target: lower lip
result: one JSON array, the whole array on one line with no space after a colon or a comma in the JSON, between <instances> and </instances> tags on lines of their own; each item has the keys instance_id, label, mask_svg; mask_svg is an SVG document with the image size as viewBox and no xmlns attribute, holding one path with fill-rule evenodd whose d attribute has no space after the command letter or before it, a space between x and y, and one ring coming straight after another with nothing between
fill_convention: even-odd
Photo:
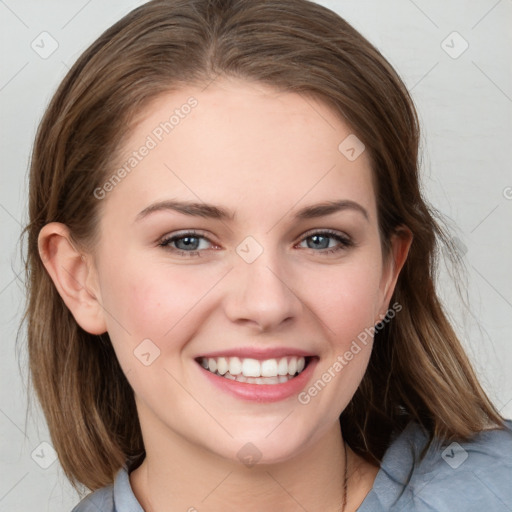
<instances>
[{"instance_id":1,"label":"lower lip","mask_svg":"<svg viewBox=\"0 0 512 512\"><path fill-rule=\"evenodd\" d=\"M294 395L298 395L304 388L312 375L318 360L316 357L311 359L305 369L297 376L283 383L273 384L253 384L240 382L222 377L207 370L197 363L201 371L210 381L214 385L223 391L231 394L238 398L249 401L264 402L274 402L286 399Z\"/></svg>"}]
</instances>

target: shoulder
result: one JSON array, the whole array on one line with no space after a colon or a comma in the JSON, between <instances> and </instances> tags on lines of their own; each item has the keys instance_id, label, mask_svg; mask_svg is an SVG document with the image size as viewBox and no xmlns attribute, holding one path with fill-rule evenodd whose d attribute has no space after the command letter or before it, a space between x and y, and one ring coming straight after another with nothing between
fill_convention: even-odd
<instances>
[{"instance_id":1,"label":"shoulder","mask_svg":"<svg viewBox=\"0 0 512 512\"><path fill-rule=\"evenodd\" d=\"M85 497L71 512L144 512L140 504L134 494L130 482L128 468L125 466L119 470L114 479L114 483L103 488L99 489Z\"/></svg>"},{"instance_id":2,"label":"shoulder","mask_svg":"<svg viewBox=\"0 0 512 512\"><path fill-rule=\"evenodd\" d=\"M110 485L95 491L84 498L73 508L71 512L116 512L114 504L114 485Z\"/></svg>"},{"instance_id":3,"label":"shoulder","mask_svg":"<svg viewBox=\"0 0 512 512\"><path fill-rule=\"evenodd\" d=\"M427 434L419 425L412 423L398 436L394 439L386 452L372 490L368 497L368 503L378 503L379 508L371 509L385 511L450 512L455 510L497 512L507 511L512 501L512 421L507 420L505 430L489 430L481 432L466 442L446 442L434 441L422 459L421 453L428 440ZM358 511L366 512L366 499Z\"/></svg>"},{"instance_id":4,"label":"shoulder","mask_svg":"<svg viewBox=\"0 0 512 512\"><path fill-rule=\"evenodd\" d=\"M428 510L449 511L453 510L499 512L505 511L512 502L512 421L507 421L505 430L490 430L478 433L471 441L461 442L435 443L431 448L424 459L414 467L410 496L413 502L417 504L418 510Z\"/></svg>"}]
</instances>

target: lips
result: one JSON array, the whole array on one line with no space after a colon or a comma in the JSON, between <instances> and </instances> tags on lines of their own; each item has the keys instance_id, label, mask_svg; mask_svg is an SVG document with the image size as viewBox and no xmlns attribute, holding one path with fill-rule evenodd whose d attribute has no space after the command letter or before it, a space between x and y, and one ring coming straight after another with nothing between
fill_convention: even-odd
<instances>
[{"instance_id":1,"label":"lips","mask_svg":"<svg viewBox=\"0 0 512 512\"><path fill-rule=\"evenodd\" d=\"M231 375L228 370L224 375L220 375L217 371L213 372L201 365L199 361L205 361L201 357L197 359L197 366L200 374L204 376L207 380L218 389L238 399L260 403L277 401L289 399L299 394L308 384L311 380L314 374L314 370L319 360L316 356L303 358L306 362L302 371L293 375L279 375L276 377L246 377L240 372L238 376ZM291 359L298 359L294 355ZM217 358L223 358L221 355Z\"/></svg>"}]
</instances>

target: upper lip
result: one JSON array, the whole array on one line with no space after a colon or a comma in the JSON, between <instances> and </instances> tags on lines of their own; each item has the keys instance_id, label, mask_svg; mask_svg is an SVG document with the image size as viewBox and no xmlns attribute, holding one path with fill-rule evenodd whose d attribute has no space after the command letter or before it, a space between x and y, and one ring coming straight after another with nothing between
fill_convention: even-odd
<instances>
[{"instance_id":1,"label":"upper lip","mask_svg":"<svg viewBox=\"0 0 512 512\"><path fill-rule=\"evenodd\" d=\"M258 360L275 359L287 356L308 357L313 357L316 355L304 350L288 347L262 348L246 347L248 348L237 347L239 348L220 350L199 355L195 359L207 358L230 357L237 357L242 359L246 358L250 358Z\"/></svg>"}]
</instances>

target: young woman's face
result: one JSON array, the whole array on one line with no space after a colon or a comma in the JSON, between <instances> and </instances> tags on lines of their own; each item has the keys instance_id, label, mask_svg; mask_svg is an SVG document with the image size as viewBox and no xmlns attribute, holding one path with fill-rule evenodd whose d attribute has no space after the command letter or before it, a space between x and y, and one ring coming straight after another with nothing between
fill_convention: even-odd
<instances>
[{"instance_id":1,"label":"young woman's face","mask_svg":"<svg viewBox=\"0 0 512 512\"><path fill-rule=\"evenodd\" d=\"M251 455L263 464L285 460L318 441L333 427L357 388L368 364L372 342L368 332L386 312L397 272L383 260L369 157L351 131L327 106L306 96L278 92L265 86L238 81L217 80L204 90L191 87L162 96L151 104L125 144L117 169L126 164L129 173L113 188L107 184L102 202L101 237L95 256L97 293L114 350L134 391L146 445L157 437L204 448L218 455L235 460ZM230 379L228 374L281 374L301 369L303 356L306 368L291 380L282 375L259 384ZM200 359L210 357L210 370L204 369ZM214 374L215 365L227 375Z\"/></svg>"}]
</instances>

